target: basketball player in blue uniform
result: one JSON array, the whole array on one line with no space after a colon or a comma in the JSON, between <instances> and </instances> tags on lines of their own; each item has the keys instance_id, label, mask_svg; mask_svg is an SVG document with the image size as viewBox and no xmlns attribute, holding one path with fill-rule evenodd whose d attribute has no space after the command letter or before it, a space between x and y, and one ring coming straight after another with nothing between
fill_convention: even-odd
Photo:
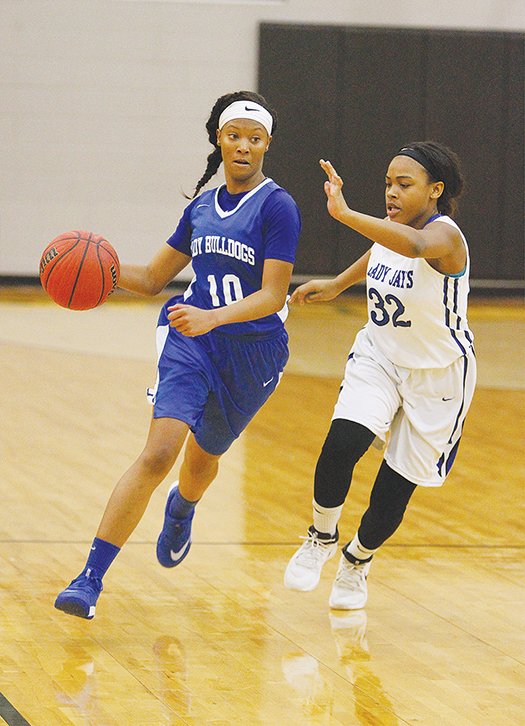
<instances>
[{"instance_id":1,"label":"basketball player in blue uniform","mask_svg":"<svg viewBox=\"0 0 525 726\"><path fill-rule=\"evenodd\" d=\"M469 254L465 237L451 217L464 184L457 155L439 142L414 142L399 150L388 166L385 195L387 218L380 219L349 209L342 194L343 181L328 160L320 162L329 179L324 183L329 214L374 242L369 251L334 279L310 281L296 289L291 299L300 303L331 300L355 283L366 279L369 321L357 336L349 356L332 423L316 466L314 484L313 523L304 542L287 565L284 581L288 588L306 592L317 587L323 565L337 552L338 523L351 481L354 466L374 440L386 446L384 458L372 489L370 503L352 540L345 545L329 600L331 608L349 610L362 608L367 602L367 577L375 551L399 528L408 502L417 486L438 487L443 484L454 462L475 384L476 370L472 334L467 323L467 299L469 287Z\"/></svg>"},{"instance_id":2,"label":"basketball player in blue uniform","mask_svg":"<svg viewBox=\"0 0 525 726\"><path fill-rule=\"evenodd\" d=\"M140 294L155 295L191 262L194 276L184 294L168 301L161 310L157 329L158 373L155 387L148 392L154 410L145 449L114 488L92 546L85 568L57 598L54 606L66 613L89 619L93 617L105 572L142 517L153 491L166 477L186 442L179 480L169 490L162 529L157 541L157 559L163 567L176 567L187 555L191 545L191 527L196 505L217 474L220 456L229 448L277 386L288 358L288 339L284 324L287 314L287 297L300 229L300 213L292 197L263 173L263 162L276 128L276 114L259 94L241 91L218 98L206 126L213 150L191 201L172 236L146 267L122 265L119 286ZM201 189L217 171L222 161L226 184L200 194Z\"/></svg>"}]
</instances>

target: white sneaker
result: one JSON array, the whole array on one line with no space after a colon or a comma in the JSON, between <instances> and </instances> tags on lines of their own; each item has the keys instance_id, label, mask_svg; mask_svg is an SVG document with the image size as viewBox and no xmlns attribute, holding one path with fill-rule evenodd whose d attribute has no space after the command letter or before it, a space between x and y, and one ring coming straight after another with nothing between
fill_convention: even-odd
<instances>
[{"instance_id":1,"label":"white sneaker","mask_svg":"<svg viewBox=\"0 0 525 726\"><path fill-rule=\"evenodd\" d=\"M289 562L284 575L284 584L286 588L299 591L311 591L318 585L322 568L327 561L333 557L337 549L338 533L332 538L324 541L312 525L308 531L305 541L293 556Z\"/></svg>"},{"instance_id":2,"label":"white sneaker","mask_svg":"<svg viewBox=\"0 0 525 726\"><path fill-rule=\"evenodd\" d=\"M371 563L370 561L362 564L353 564L342 554L339 566L329 599L330 608L344 610L351 610L363 608L367 601L367 578Z\"/></svg>"}]
</instances>

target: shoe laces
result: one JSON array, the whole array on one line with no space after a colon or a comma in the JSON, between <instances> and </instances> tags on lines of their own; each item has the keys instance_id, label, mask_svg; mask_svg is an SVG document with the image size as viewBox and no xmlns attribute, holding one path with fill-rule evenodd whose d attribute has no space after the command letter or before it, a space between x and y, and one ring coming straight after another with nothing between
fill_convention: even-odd
<instances>
[{"instance_id":1,"label":"shoe laces","mask_svg":"<svg viewBox=\"0 0 525 726\"><path fill-rule=\"evenodd\" d=\"M87 586L95 593L99 593L103 590L102 580L101 578L83 573L72 581L69 587L76 585L79 585L83 587Z\"/></svg>"},{"instance_id":2,"label":"shoe laces","mask_svg":"<svg viewBox=\"0 0 525 726\"><path fill-rule=\"evenodd\" d=\"M339 586L348 587L362 587L366 580L369 563L355 564L349 562L345 558L338 570L336 576L335 581Z\"/></svg>"},{"instance_id":3,"label":"shoe laces","mask_svg":"<svg viewBox=\"0 0 525 726\"><path fill-rule=\"evenodd\" d=\"M324 542L318 538L317 533L309 532L307 536L301 536L305 541L301 547L297 557L297 563L306 566L313 564L316 565L325 558L328 551L328 546L333 544L333 542Z\"/></svg>"}]
</instances>

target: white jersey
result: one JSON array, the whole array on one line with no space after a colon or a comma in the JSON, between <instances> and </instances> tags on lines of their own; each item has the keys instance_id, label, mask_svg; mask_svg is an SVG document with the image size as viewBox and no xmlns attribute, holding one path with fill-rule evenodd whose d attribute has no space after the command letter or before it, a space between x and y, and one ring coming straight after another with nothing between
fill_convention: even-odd
<instances>
[{"instance_id":1,"label":"white jersey","mask_svg":"<svg viewBox=\"0 0 525 726\"><path fill-rule=\"evenodd\" d=\"M467 323L467 305L470 263L467 243L457 224L449 216L441 216L435 220L455 227L460 232L466 248L467 262L463 273L456 276L443 274L436 270L423 258L409 258L375 243L372 247L367 272L368 321L366 327L369 336L375 346L395 365L413 369L420 368L444 368L463 355L472 347L473 337Z\"/></svg>"}]
</instances>

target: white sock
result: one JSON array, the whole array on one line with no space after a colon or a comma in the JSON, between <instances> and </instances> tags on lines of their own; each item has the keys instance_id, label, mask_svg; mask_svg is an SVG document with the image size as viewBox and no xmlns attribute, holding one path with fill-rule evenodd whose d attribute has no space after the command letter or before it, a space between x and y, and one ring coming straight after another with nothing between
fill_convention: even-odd
<instances>
[{"instance_id":1,"label":"white sock","mask_svg":"<svg viewBox=\"0 0 525 726\"><path fill-rule=\"evenodd\" d=\"M364 547L359 540L357 533L353 539L344 549L355 558L359 560L367 560L380 548L373 549L369 549Z\"/></svg>"},{"instance_id":2,"label":"white sock","mask_svg":"<svg viewBox=\"0 0 525 726\"><path fill-rule=\"evenodd\" d=\"M343 505L331 508L323 507L317 503L314 498L313 503L313 523L315 528L318 532L334 536L336 532L338 522L342 513Z\"/></svg>"}]
</instances>

